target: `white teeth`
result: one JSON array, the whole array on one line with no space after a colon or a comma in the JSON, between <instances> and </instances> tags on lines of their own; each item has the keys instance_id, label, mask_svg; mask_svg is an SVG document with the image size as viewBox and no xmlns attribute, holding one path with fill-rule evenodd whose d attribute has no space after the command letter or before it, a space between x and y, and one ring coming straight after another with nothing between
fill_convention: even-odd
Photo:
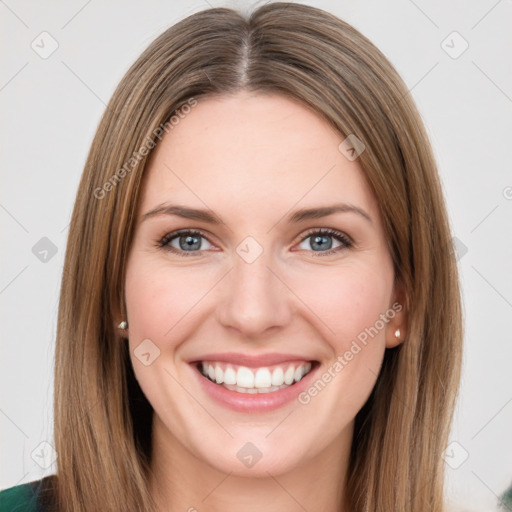
<instances>
[{"instance_id":1,"label":"white teeth","mask_svg":"<svg viewBox=\"0 0 512 512\"><path fill-rule=\"evenodd\" d=\"M218 384L220 384L224 382L224 378L222 369L220 367L216 366L215 369L215 379Z\"/></svg>"},{"instance_id":2,"label":"white teeth","mask_svg":"<svg viewBox=\"0 0 512 512\"><path fill-rule=\"evenodd\" d=\"M266 388L244 388L233 385L229 385L223 384L223 387L227 388L227 389L241 393L248 393L255 394L253 393L261 394L270 393L289 387L284 384L280 386L274 386Z\"/></svg>"},{"instance_id":3,"label":"white teeth","mask_svg":"<svg viewBox=\"0 0 512 512\"><path fill-rule=\"evenodd\" d=\"M225 370L224 375L224 383L230 385L236 385L237 381L237 375L233 369L233 368L229 367Z\"/></svg>"},{"instance_id":4,"label":"white teeth","mask_svg":"<svg viewBox=\"0 0 512 512\"><path fill-rule=\"evenodd\" d=\"M252 371L245 367L239 367L237 374L237 386L245 388L254 388L254 383L255 377Z\"/></svg>"},{"instance_id":5,"label":"white teeth","mask_svg":"<svg viewBox=\"0 0 512 512\"><path fill-rule=\"evenodd\" d=\"M295 370L293 366L290 366L286 371L284 374L284 383L288 385L291 385L294 379L294 376Z\"/></svg>"},{"instance_id":6,"label":"white teeth","mask_svg":"<svg viewBox=\"0 0 512 512\"><path fill-rule=\"evenodd\" d=\"M254 369L242 366L235 366L216 363L202 362L201 366L203 375L207 376L210 380L229 389L243 393L266 393L273 392L291 385L295 382L299 382L311 369L311 363L289 363L282 366L276 366L272 369L265 367Z\"/></svg>"},{"instance_id":7,"label":"white teeth","mask_svg":"<svg viewBox=\"0 0 512 512\"><path fill-rule=\"evenodd\" d=\"M280 367L276 367L278 368L275 368L272 374L272 377L271 382L272 386L279 386L283 385L284 381L284 373L282 368Z\"/></svg>"},{"instance_id":8,"label":"white teeth","mask_svg":"<svg viewBox=\"0 0 512 512\"><path fill-rule=\"evenodd\" d=\"M261 368L257 370L254 381L254 386L257 388L262 388L269 387L272 383L272 379L270 371L266 368Z\"/></svg>"}]
</instances>

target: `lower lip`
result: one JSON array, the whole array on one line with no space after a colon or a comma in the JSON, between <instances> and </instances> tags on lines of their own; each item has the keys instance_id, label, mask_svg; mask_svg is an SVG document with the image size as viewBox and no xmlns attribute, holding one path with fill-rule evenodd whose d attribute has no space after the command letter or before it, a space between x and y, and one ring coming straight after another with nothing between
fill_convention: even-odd
<instances>
[{"instance_id":1,"label":"lower lip","mask_svg":"<svg viewBox=\"0 0 512 512\"><path fill-rule=\"evenodd\" d=\"M318 369L317 364L312 368L309 373L298 382L288 387L274 392L249 394L250 393L240 393L230 390L212 382L208 378L204 377L194 363L191 366L205 392L216 402L234 411L255 413L273 411L297 399L298 395L304 391L309 385Z\"/></svg>"}]
</instances>

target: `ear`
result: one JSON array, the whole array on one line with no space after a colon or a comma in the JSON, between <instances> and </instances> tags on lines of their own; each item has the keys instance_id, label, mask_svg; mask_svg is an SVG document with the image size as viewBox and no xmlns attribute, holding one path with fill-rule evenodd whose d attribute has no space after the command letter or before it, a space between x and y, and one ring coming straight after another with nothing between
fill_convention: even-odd
<instances>
[{"instance_id":1,"label":"ear","mask_svg":"<svg viewBox=\"0 0 512 512\"><path fill-rule=\"evenodd\" d=\"M386 348L392 348L401 344L404 340L408 331L408 298L404 288L402 285L395 285L391 303L388 310L388 315L389 321L386 327Z\"/></svg>"}]
</instances>

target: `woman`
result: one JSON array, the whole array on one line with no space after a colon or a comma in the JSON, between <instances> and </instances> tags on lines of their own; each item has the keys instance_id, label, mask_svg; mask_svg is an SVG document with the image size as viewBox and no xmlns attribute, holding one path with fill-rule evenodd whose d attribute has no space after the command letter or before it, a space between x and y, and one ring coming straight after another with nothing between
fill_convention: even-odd
<instances>
[{"instance_id":1,"label":"woman","mask_svg":"<svg viewBox=\"0 0 512 512\"><path fill-rule=\"evenodd\" d=\"M116 90L98 127L79 187L70 228L60 299L55 372L55 443L58 456L58 474L3 492L3 499L20 505L19 492L41 510L76 511L250 510L397 511L443 511L443 451L446 445L459 381L462 333L460 297L456 263L437 169L421 119L402 80L384 56L359 32L334 16L316 8L288 3L270 3L259 8L247 19L231 9L209 9L186 18L160 35L132 66Z\"/></svg>"}]
</instances>

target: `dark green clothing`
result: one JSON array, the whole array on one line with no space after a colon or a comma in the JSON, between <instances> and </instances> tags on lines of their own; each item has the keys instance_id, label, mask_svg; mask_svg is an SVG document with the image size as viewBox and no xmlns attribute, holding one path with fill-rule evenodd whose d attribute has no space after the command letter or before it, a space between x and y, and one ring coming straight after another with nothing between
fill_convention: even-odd
<instances>
[{"instance_id":1,"label":"dark green clothing","mask_svg":"<svg viewBox=\"0 0 512 512\"><path fill-rule=\"evenodd\" d=\"M0 512L45 512L48 510L43 507L39 501L39 493L44 479L34 481L11 487L7 489L0 491Z\"/></svg>"}]
</instances>

